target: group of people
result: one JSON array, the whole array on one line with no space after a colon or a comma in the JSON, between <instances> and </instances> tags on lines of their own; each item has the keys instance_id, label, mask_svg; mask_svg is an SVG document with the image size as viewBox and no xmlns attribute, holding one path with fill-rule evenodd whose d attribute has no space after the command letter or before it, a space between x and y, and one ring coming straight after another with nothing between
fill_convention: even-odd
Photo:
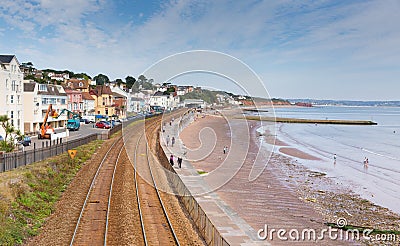
<instances>
[{"instance_id":1,"label":"group of people","mask_svg":"<svg viewBox=\"0 0 400 246\"><path fill-rule=\"evenodd\" d=\"M366 157L365 157L363 162L364 166L364 167L368 167L369 161L370 160ZM333 157L334 160L334 164L336 164L337 155L335 153Z\"/></svg>"},{"instance_id":2,"label":"group of people","mask_svg":"<svg viewBox=\"0 0 400 246\"><path fill-rule=\"evenodd\" d=\"M169 135L167 135L166 140L166 146L169 146L170 139ZM173 147L175 143L175 137L173 136L171 140L171 146Z\"/></svg>"},{"instance_id":3,"label":"group of people","mask_svg":"<svg viewBox=\"0 0 400 246\"><path fill-rule=\"evenodd\" d=\"M177 160L178 166L178 168L181 168L182 163L183 159L180 157L179 156ZM169 161L171 166L174 166L174 157L171 153L170 159Z\"/></svg>"}]
</instances>

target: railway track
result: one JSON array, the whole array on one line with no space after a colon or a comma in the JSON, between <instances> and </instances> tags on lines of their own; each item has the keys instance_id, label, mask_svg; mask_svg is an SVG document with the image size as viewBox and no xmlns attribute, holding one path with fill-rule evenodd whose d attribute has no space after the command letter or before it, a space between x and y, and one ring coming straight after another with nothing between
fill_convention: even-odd
<instances>
[{"instance_id":1,"label":"railway track","mask_svg":"<svg viewBox=\"0 0 400 246\"><path fill-rule=\"evenodd\" d=\"M157 189L157 184L160 177L159 163L152 154L149 144L155 144L161 122L161 117L157 117L140 122L131 128L127 127L127 131L112 144L102 159L94 175L77 219L74 231L69 245L203 245L203 241L192 227L191 223L181 209L176 196L165 194Z\"/></svg>"},{"instance_id":2,"label":"railway track","mask_svg":"<svg viewBox=\"0 0 400 246\"><path fill-rule=\"evenodd\" d=\"M78 219L75 228L73 235L70 242L70 245L106 245L110 205L112 192L112 186L114 181L115 171L122 151L123 151L124 143L122 137L119 137L109 149L102 160L93 178L89 188Z\"/></svg>"},{"instance_id":3,"label":"railway track","mask_svg":"<svg viewBox=\"0 0 400 246\"><path fill-rule=\"evenodd\" d=\"M139 210L141 225L141 229L145 245L180 245L178 238L173 228L169 217L156 185L153 175L149 157L149 149L146 142L143 138L144 134L138 139L136 147L134 164L135 174L135 179L138 209Z\"/></svg>"}]
</instances>

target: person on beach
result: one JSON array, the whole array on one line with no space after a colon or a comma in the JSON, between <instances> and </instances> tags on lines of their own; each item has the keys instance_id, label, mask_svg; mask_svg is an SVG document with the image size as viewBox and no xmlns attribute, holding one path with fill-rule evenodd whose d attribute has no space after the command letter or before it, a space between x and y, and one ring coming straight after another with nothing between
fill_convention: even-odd
<instances>
[{"instance_id":1,"label":"person on beach","mask_svg":"<svg viewBox=\"0 0 400 246\"><path fill-rule=\"evenodd\" d=\"M335 153L333 157L334 161L336 161L337 157Z\"/></svg>"},{"instance_id":2,"label":"person on beach","mask_svg":"<svg viewBox=\"0 0 400 246\"><path fill-rule=\"evenodd\" d=\"M174 158L172 154L171 153L170 160L169 161L171 166L174 166Z\"/></svg>"},{"instance_id":3,"label":"person on beach","mask_svg":"<svg viewBox=\"0 0 400 246\"><path fill-rule=\"evenodd\" d=\"M178 163L178 167L181 168L182 162L182 158L180 157L179 156L177 161Z\"/></svg>"},{"instance_id":4,"label":"person on beach","mask_svg":"<svg viewBox=\"0 0 400 246\"><path fill-rule=\"evenodd\" d=\"M365 157L364 162L364 166L368 166L368 164L369 162L367 157Z\"/></svg>"},{"instance_id":5,"label":"person on beach","mask_svg":"<svg viewBox=\"0 0 400 246\"><path fill-rule=\"evenodd\" d=\"M171 142L172 148L174 146L175 142L175 138L173 137L172 136Z\"/></svg>"},{"instance_id":6,"label":"person on beach","mask_svg":"<svg viewBox=\"0 0 400 246\"><path fill-rule=\"evenodd\" d=\"M168 148L170 138L169 135L167 135L166 140L166 145Z\"/></svg>"},{"instance_id":7,"label":"person on beach","mask_svg":"<svg viewBox=\"0 0 400 246\"><path fill-rule=\"evenodd\" d=\"M228 150L228 147L226 146L224 146L223 151L224 154L226 154Z\"/></svg>"}]
</instances>

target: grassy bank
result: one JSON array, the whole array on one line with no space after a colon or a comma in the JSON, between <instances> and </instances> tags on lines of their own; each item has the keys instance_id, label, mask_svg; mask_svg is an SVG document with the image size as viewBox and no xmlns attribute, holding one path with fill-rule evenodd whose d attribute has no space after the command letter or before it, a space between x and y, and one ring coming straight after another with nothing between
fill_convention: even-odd
<instances>
[{"instance_id":1,"label":"grassy bank","mask_svg":"<svg viewBox=\"0 0 400 246\"><path fill-rule=\"evenodd\" d=\"M331 120L325 119L327 120L321 119L306 119L292 118L274 117L270 117L250 116L245 116L244 118L248 120L252 120L267 121L285 123L298 123L319 124L331 124L352 125L377 125L377 123L372 121L356 120Z\"/></svg>"},{"instance_id":2,"label":"grassy bank","mask_svg":"<svg viewBox=\"0 0 400 246\"><path fill-rule=\"evenodd\" d=\"M55 210L55 204L81 167L94 153L101 145L103 141L95 141L77 148L77 154L73 160L65 153L33 164L0 174L0 245L12 245L21 244L28 238L37 235L40 228L47 218Z\"/></svg>"}]
</instances>

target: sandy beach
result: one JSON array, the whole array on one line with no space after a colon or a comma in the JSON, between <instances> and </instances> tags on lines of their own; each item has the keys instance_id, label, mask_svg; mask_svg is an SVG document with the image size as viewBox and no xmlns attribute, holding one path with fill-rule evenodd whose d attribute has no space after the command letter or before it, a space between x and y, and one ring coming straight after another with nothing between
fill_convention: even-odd
<instances>
[{"instance_id":1,"label":"sandy beach","mask_svg":"<svg viewBox=\"0 0 400 246\"><path fill-rule=\"evenodd\" d=\"M249 181L249 174L260 148L260 135L256 130L260 122L254 121L232 120L228 122L222 117L209 116L198 119L181 132L180 137L189 150L187 155L187 159L193 159L192 164L196 169L210 173L231 161L240 161L242 165L236 174L217 190L218 195L243 219L256 231L267 226L271 229L301 230L311 228L317 231L328 228L324 223L329 222L335 223L340 218L345 218L348 224L386 230L399 230L400 217L385 208L379 207L361 198L355 194L347 187L343 187L333 179L326 177L324 173L313 172L298 164L296 158L316 160L319 159L294 148L277 139L275 143L280 146L280 152L286 154L274 153L269 160L267 156L261 156L268 165L257 179ZM361 243L370 244L366 241L333 240L325 238L315 244L326 245L357 245ZM251 135L244 159L242 149L246 147L244 143L234 145L241 141L241 134L245 134L246 130ZM273 245L286 245L291 242L276 239L268 241ZM208 183L219 182L214 178L207 178L206 174L205 179ZM296 242L302 245L309 245L310 241ZM228 146L228 154L223 153L224 146ZM264 138L264 141L271 142L272 138ZM231 129L240 129L235 131Z\"/></svg>"}]
</instances>

